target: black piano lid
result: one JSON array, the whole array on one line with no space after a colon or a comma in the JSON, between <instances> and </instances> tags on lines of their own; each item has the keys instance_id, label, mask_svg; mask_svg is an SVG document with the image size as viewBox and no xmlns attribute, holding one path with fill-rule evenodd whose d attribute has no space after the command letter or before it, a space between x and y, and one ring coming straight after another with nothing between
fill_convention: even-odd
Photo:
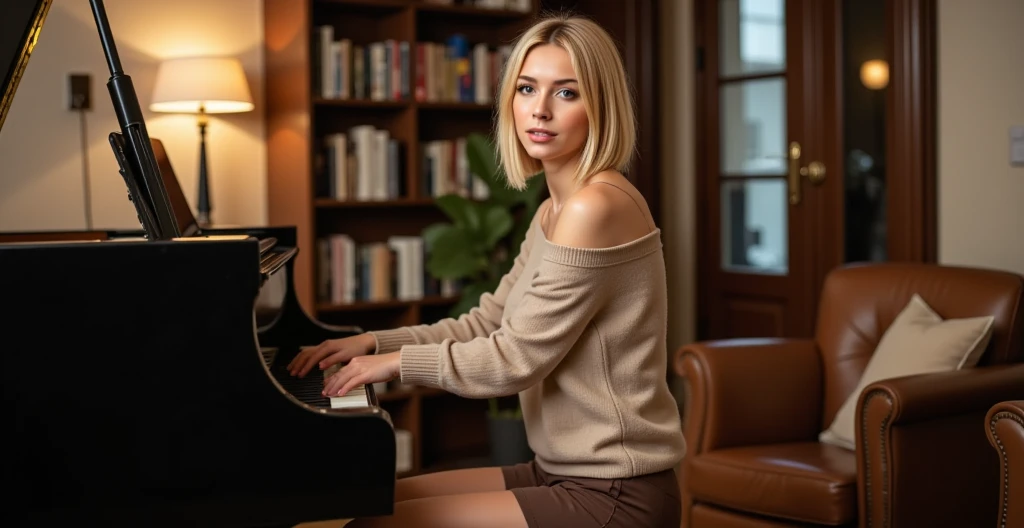
<instances>
[{"instance_id":1,"label":"black piano lid","mask_svg":"<svg viewBox=\"0 0 1024 528\"><path fill-rule=\"evenodd\" d=\"M0 4L0 65L3 69L2 101L0 99L0 130L2 130L3 124L40 32L51 4L52 0L3 0Z\"/></svg>"}]
</instances>

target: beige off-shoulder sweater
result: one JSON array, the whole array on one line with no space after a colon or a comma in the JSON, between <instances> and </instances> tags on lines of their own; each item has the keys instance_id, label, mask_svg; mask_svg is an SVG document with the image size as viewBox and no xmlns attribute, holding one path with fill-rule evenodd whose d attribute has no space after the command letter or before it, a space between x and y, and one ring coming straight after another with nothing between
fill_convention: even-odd
<instances>
[{"instance_id":1,"label":"beige off-shoulder sweater","mask_svg":"<svg viewBox=\"0 0 1024 528\"><path fill-rule=\"evenodd\" d=\"M378 354L401 350L401 380L406 383L441 388L463 397L482 398L519 394L530 446L541 468L553 474L598 478L625 478L657 472L676 466L686 451L677 406L666 381L667 356L666 343L667 308L665 268L659 229L629 243L609 248L577 248L554 244L546 239L535 215L515 263L493 294L483 294L478 307L456 319L374 333Z\"/></svg>"}]
</instances>

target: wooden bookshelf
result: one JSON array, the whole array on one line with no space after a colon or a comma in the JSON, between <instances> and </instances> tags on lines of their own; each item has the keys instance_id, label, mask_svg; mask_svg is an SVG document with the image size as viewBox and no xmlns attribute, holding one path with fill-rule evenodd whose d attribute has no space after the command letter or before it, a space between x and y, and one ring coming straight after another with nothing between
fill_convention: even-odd
<instances>
[{"instance_id":1,"label":"wooden bookshelf","mask_svg":"<svg viewBox=\"0 0 1024 528\"><path fill-rule=\"evenodd\" d=\"M436 321L446 316L457 298L431 295L414 301L391 300L332 303L318 298L316 290L317 239L332 234L346 233L357 243L381 242L394 235L419 235L425 226L445 219L432 198L422 192L421 146L428 141L460 137L472 132L490 132L494 106L472 102L418 101L415 96L415 42L444 42L451 34L463 34L470 44L507 45L533 20L539 9L539 0L532 0L529 11L494 10L462 5L438 5L419 0L264 0L269 224L297 226L300 250L295 265L295 289L301 303L315 317L329 323L357 325L368 331ZM443 468L486 464L488 453L485 401L459 398L440 390L401 387L380 395L381 404L389 411L396 427L412 432L414 449L413 474ZM406 192L400 197L377 201L337 200L318 193L319 153L325 135L365 123L387 131L401 146L401 178ZM335 36L362 45L389 39L410 42L410 87L408 99L396 100L322 98L317 79L316 32L321 25L332 25Z\"/></svg>"}]
</instances>

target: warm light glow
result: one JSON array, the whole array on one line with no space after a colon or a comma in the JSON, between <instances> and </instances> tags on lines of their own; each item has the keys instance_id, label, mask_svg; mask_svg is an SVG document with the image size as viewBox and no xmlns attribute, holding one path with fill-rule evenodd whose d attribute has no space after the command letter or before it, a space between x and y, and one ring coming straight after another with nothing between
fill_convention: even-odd
<instances>
[{"instance_id":1,"label":"warm light glow","mask_svg":"<svg viewBox=\"0 0 1024 528\"><path fill-rule=\"evenodd\" d=\"M240 62L233 58L199 57L171 59L160 64L156 77L150 110L157 112L188 113L198 113L201 106L206 113L224 113L247 112L254 108L250 91Z\"/></svg>"},{"instance_id":2,"label":"warm light glow","mask_svg":"<svg viewBox=\"0 0 1024 528\"><path fill-rule=\"evenodd\" d=\"M862 65L860 71L860 77L862 82L867 88L876 90L881 89L886 87L889 81L889 67L886 61L878 59L866 61Z\"/></svg>"}]
</instances>

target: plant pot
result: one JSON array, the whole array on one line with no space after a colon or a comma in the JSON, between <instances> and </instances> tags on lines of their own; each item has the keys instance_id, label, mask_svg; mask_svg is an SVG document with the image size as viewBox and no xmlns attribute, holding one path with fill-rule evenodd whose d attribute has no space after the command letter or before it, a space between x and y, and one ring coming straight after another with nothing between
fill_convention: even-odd
<instances>
[{"instance_id":1,"label":"plant pot","mask_svg":"<svg viewBox=\"0 0 1024 528\"><path fill-rule=\"evenodd\" d=\"M516 417L488 416L492 463L497 466L504 466L527 462L533 459L534 454L528 445L525 425L522 418Z\"/></svg>"}]
</instances>

